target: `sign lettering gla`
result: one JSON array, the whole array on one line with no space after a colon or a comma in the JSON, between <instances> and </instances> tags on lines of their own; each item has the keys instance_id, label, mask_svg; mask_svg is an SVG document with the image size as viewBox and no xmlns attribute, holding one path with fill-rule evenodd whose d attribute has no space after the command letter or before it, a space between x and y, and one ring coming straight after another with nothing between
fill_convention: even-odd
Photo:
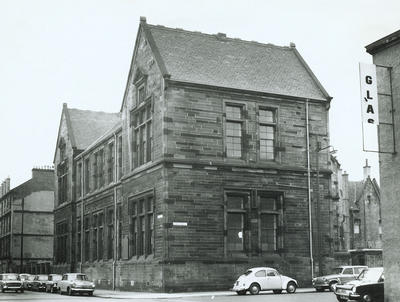
<instances>
[{"instance_id":1,"label":"sign lettering gla","mask_svg":"<svg viewBox=\"0 0 400 302\"><path fill-rule=\"evenodd\" d=\"M379 123L378 102L377 87L376 66L373 64L368 64L360 63L359 67L360 71L360 82L362 110L362 114L363 124L378 125Z\"/></svg>"}]
</instances>

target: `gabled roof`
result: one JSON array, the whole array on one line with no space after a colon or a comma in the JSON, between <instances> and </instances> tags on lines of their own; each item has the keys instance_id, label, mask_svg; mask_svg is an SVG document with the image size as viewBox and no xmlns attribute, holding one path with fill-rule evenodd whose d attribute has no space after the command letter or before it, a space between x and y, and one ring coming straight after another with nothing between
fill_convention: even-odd
<instances>
[{"instance_id":1,"label":"gabled roof","mask_svg":"<svg viewBox=\"0 0 400 302\"><path fill-rule=\"evenodd\" d=\"M322 86L300 55L293 44L289 47L284 47L229 38L222 34L213 35L147 24L144 18L141 18L141 25L154 54L158 65L163 75L168 76L171 80L229 88L320 100L330 100L331 98Z\"/></svg>"},{"instance_id":2,"label":"gabled roof","mask_svg":"<svg viewBox=\"0 0 400 302\"><path fill-rule=\"evenodd\" d=\"M380 189L378 184L376 180L369 177L366 180L362 181L349 181L349 201L352 206L354 202L359 201L362 196L366 186L368 182L370 182L378 197L380 198Z\"/></svg>"},{"instance_id":3,"label":"gabled roof","mask_svg":"<svg viewBox=\"0 0 400 302\"><path fill-rule=\"evenodd\" d=\"M90 145L97 139L120 122L120 113L110 113L86 110L74 109L67 108L68 116L67 122L69 121L72 133L74 140L74 146L79 150L84 150Z\"/></svg>"}]
</instances>

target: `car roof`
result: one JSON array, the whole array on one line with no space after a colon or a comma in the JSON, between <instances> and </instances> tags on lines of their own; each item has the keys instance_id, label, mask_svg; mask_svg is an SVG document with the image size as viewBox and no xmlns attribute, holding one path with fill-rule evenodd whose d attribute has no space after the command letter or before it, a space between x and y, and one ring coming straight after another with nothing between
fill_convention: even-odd
<instances>
[{"instance_id":1,"label":"car roof","mask_svg":"<svg viewBox=\"0 0 400 302\"><path fill-rule=\"evenodd\" d=\"M275 270L276 272L276 269L275 268L267 267L253 267L255 268L250 268L247 270L258 270L262 269L271 270Z\"/></svg>"}]
</instances>

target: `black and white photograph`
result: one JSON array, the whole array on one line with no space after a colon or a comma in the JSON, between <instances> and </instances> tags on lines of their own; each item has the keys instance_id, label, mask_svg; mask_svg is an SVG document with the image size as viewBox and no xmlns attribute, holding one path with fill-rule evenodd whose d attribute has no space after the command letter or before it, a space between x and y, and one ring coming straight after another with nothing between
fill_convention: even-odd
<instances>
[{"instance_id":1,"label":"black and white photograph","mask_svg":"<svg viewBox=\"0 0 400 302\"><path fill-rule=\"evenodd\" d=\"M270 302L398 302L400 298L400 5L398 0L302 0L263 1L259 0L0 0L0 301L85 301Z\"/></svg>"}]
</instances>

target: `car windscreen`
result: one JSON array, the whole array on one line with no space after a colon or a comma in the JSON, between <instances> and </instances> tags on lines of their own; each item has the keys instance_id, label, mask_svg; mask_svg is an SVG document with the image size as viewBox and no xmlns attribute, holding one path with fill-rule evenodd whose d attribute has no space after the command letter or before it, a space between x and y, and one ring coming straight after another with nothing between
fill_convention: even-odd
<instances>
[{"instance_id":1,"label":"car windscreen","mask_svg":"<svg viewBox=\"0 0 400 302\"><path fill-rule=\"evenodd\" d=\"M38 280L43 281L44 281L48 280L48 276L46 275L39 275L38 278Z\"/></svg>"},{"instance_id":2,"label":"car windscreen","mask_svg":"<svg viewBox=\"0 0 400 302\"><path fill-rule=\"evenodd\" d=\"M7 275L3 275L3 280L19 280L19 276L16 274L5 274Z\"/></svg>"},{"instance_id":3,"label":"car windscreen","mask_svg":"<svg viewBox=\"0 0 400 302\"><path fill-rule=\"evenodd\" d=\"M358 279L365 281L378 282L378 281L381 277L383 272L383 268L371 268L364 270L358 277Z\"/></svg>"},{"instance_id":4,"label":"car windscreen","mask_svg":"<svg viewBox=\"0 0 400 302\"><path fill-rule=\"evenodd\" d=\"M247 271L243 274L246 276L252 273L252 271L250 270Z\"/></svg>"},{"instance_id":5,"label":"car windscreen","mask_svg":"<svg viewBox=\"0 0 400 302\"><path fill-rule=\"evenodd\" d=\"M53 281L58 281L62 279L62 276L60 275L53 275L52 278Z\"/></svg>"},{"instance_id":6,"label":"car windscreen","mask_svg":"<svg viewBox=\"0 0 400 302\"><path fill-rule=\"evenodd\" d=\"M79 280L86 280L87 282L88 279L86 275L76 275L76 279Z\"/></svg>"}]
</instances>

